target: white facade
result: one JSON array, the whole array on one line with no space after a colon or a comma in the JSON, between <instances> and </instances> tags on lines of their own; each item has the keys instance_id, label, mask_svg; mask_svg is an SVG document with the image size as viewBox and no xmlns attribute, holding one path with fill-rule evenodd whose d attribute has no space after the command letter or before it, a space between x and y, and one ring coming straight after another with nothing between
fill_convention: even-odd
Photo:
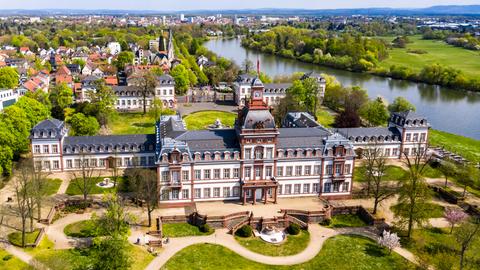
<instances>
[{"instance_id":1,"label":"white facade","mask_svg":"<svg viewBox=\"0 0 480 270\"><path fill-rule=\"evenodd\" d=\"M4 110L3 109L11 105L12 105L18 101L19 96L17 92L11 89L3 90L0 89L0 112Z\"/></svg>"},{"instance_id":2,"label":"white facade","mask_svg":"<svg viewBox=\"0 0 480 270\"><path fill-rule=\"evenodd\" d=\"M110 54L115 55L119 54L121 51L121 47L120 43L116 42L110 42L109 44L108 42L107 48Z\"/></svg>"}]
</instances>

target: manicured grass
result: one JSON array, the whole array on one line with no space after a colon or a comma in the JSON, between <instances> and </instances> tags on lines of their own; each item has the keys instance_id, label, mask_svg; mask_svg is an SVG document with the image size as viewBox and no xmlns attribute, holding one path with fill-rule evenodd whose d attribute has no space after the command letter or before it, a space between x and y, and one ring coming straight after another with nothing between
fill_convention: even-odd
<instances>
[{"instance_id":1,"label":"manicured grass","mask_svg":"<svg viewBox=\"0 0 480 270\"><path fill-rule=\"evenodd\" d=\"M424 177L431 178L444 178L444 176L441 171L437 168L435 168L429 165L428 164L425 168L424 173L423 172Z\"/></svg>"},{"instance_id":2,"label":"manicured grass","mask_svg":"<svg viewBox=\"0 0 480 270\"><path fill-rule=\"evenodd\" d=\"M425 206L428 209L426 218L440 218L444 216L444 213L445 209L443 206L433 203L426 203ZM396 208L398 207L398 204L394 205L393 205L389 208L394 212L396 212Z\"/></svg>"},{"instance_id":3,"label":"manicured grass","mask_svg":"<svg viewBox=\"0 0 480 270\"><path fill-rule=\"evenodd\" d=\"M412 43L408 43L406 48L394 48L389 51L389 58L379 63L383 67L388 68L392 65L397 65L406 66L418 72L426 65L438 63L447 66L462 70L467 76L474 78L480 76L480 52L474 51L452 46L447 44L443 41L437 40L423 40L421 36L417 35L418 36L408 36ZM409 53L408 50L423 50L427 52L426 54L421 54ZM391 41L396 37L389 37L384 39Z\"/></svg>"},{"instance_id":4,"label":"manicured grass","mask_svg":"<svg viewBox=\"0 0 480 270\"><path fill-rule=\"evenodd\" d=\"M223 125L230 126L228 127L233 127L235 119L237 115L233 113L220 111L199 111L201 112L196 112L188 115L184 117L184 120L188 130L200 130L207 129L209 125L213 125L218 118Z\"/></svg>"},{"instance_id":5,"label":"manicured grass","mask_svg":"<svg viewBox=\"0 0 480 270\"><path fill-rule=\"evenodd\" d=\"M451 229L447 228L440 229L438 228L427 228L425 229L418 229L413 231L412 238L410 241L403 241L402 245L413 253L420 256L421 259L431 265L436 269L459 269L459 262L460 258L458 254L460 248L458 243L455 239L454 235L449 233ZM466 256L469 264L467 269L480 269L480 239L478 236L466 252Z\"/></svg>"},{"instance_id":6,"label":"manicured grass","mask_svg":"<svg viewBox=\"0 0 480 270\"><path fill-rule=\"evenodd\" d=\"M94 181L94 183L91 188L89 194L102 194L112 192L114 191L114 188L102 188L96 185L96 183L103 181L105 177L96 177ZM68 195L83 195L82 191L79 187L74 181L81 181L78 183L82 184L82 179L78 178L76 179L71 180L67 188L66 193ZM125 179L122 177L118 177L117 187L122 187L122 183Z\"/></svg>"},{"instance_id":7,"label":"manicured grass","mask_svg":"<svg viewBox=\"0 0 480 270\"><path fill-rule=\"evenodd\" d=\"M434 146L442 147L447 150L458 154L471 161L476 162L480 162L480 140L477 140L445 132L431 129L429 133L429 143Z\"/></svg>"},{"instance_id":8,"label":"manicured grass","mask_svg":"<svg viewBox=\"0 0 480 270\"><path fill-rule=\"evenodd\" d=\"M47 179L46 184L43 190L45 195L46 194L48 196L55 194L56 194L62 182L62 180L60 179Z\"/></svg>"},{"instance_id":9,"label":"manicured grass","mask_svg":"<svg viewBox=\"0 0 480 270\"><path fill-rule=\"evenodd\" d=\"M215 229L212 229L208 232L205 233L200 231L200 229L196 226L186 223L168 223L166 224L162 224L163 234L164 236L169 237L179 237L194 236L209 235L213 233Z\"/></svg>"},{"instance_id":10,"label":"manicured grass","mask_svg":"<svg viewBox=\"0 0 480 270\"><path fill-rule=\"evenodd\" d=\"M254 236L246 238L235 236L235 238L241 245L250 250L254 252L269 256L287 256L297 254L303 251L308 245L310 241L310 236L309 232L305 230L301 230L298 235L287 235L287 239L283 242L279 244L274 244L268 243L259 238Z\"/></svg>"},{"instance_id":11,"label":"manicured grass","mask_svg":"<svg viewBox=\"0 0 480 270\"><path fill-rule=\"evenodd\" d=\"M112 133L116 135L125 134L153 134L155 131L155 123L154 118L147 114L142 116L142 113L119 113L108 125Z\"/></svg>"},{"instance_id":12,"label":"manicured grass","mask_svg":"<svg viewBox=\"0 0 480 270\"><path fill-rule=\"evenodd\" d=\"M81 238L92 237L98 236L98 234L95 222L91 220L84 220L67 225L64 229L64 233L68 236Z\"/></svg>"},{"instance_id":13,"label":"manicured grass","mask_svg":"<svg viewBox=\"0 0 480 270\"><path fill-rule=\"evenodd\" d=\"M22 245L22 233L18 231L9 234L8 237L9 242L13 245L21 247ZM36 240L40 232L39 230L35 230L32 232L27 232L25 236L25 244L33 244Z\"/></svg>"},{"instance_id":14,"label":"manicured grass","mask_svg":"<svg viewBox=\"0 0 480 270\"><path fill-rule=\"evenodd\" d=\"M405 180L407 176L407 171L406 171L402 168L398 166L390 165L388 165L384 176L384 179L391 181L396 181ZM361 182L365 182L366 180L366 168L363 166L359 166L361 167L356 167L354 173L354 181Z\"/></svg>"},{"instance_id":15,"label":"manicured grass","mask_svg":"<svg viewBox=\"0 0 480 270\"><path fill-rule=\"evenodd\" d=\"M182 250L170 259L162 269L166 270L181 269L191 269L189 270L204 269L228 270L235 269L260 270L297 269L319 269L326 270L347 269L351 270L364 269L374 270L387 269L414 269L413 265L395 253L388 255L388 252L381 248L372 240L362 237L354 236L340 235L326 240L321 251L311 261L301 264L289 266L276 266L263 264L251 261L222 246L210 244L199 244L190 246Z\"/></svg>"},{"instance_id":16,"label":"manicured grass","mask_svg":"<svg viewBox=\"0 0 480 270\"><path fill-rule=\"evenodd\" d=\"M333 216L331 220L331 224L327 227L337 228L346 227L361 227L368 226L368 224L357 215L349 214L340 214L342 215L337 215Z\"/></svg>"},{"instance_id":17,"label":"manicured grass","mask_svg":"<svg viewBox=\"0 0 480 270\"><path fill-rule=\"evenodd\" d=\"M322 125L327 128L331 128L335 120L335 117L327 111L325 110L319 110L316 115L317 119L318 122Z\"/></svg>"},{"instance_id":18,"label":"manicured grass","mask_svg":"<svg viewBox=\"0 0 480 270\"><path fill-rule=\"evenodd\" d=\"M53 249L53 243L45 237L37 248L26 251L29 253L37 260L53 270L69 270L82 269L80 267L85 263L89 261L89 249L77 249L57 250ZM138 246L130 245L128 250L132 260L131 270L143 270L154 258L150 253Z\"/></svg>"},{"instance_id":19,"label":"manicured grass","mask_svg":"<svg viewBox=\"0 0 480 270\"><path fill-rule=\"evenodd\" d=\"M33 270L34 268L16 257L12 255L3 249L0 249L0 269L17 270Z\"/></svg>"}]
</instances>

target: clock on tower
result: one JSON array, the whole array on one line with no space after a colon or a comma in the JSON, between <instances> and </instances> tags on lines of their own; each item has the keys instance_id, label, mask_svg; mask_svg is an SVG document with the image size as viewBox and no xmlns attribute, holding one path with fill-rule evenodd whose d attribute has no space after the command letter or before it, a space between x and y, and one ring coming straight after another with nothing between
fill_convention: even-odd
<instances>
[{"instance_id":1,"label":"clock on tower","mask_svg":"<svg viewBox=\"0 0 480 270\"><path fill-rule=\"evenodd\" d=\"M255 100L261 100L263 99L262 94L263 94L263 90L261 89L252 89L252 99Z\"/></svg>"}]
</instances>

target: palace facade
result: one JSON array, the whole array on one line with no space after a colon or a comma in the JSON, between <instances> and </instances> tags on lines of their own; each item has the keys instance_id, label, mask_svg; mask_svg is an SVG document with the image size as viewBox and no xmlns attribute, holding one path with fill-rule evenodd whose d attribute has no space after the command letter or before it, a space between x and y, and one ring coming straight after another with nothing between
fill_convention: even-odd
<instances>
[{"instance_id":1,"label":"palace facade","mask_svg":"<svg viewBox=\"0 0 480 270\"><path fill-rule=\"evenodd\" d=\"M381 144L384 149L407 149L409 145L427 138L423 133L428 131L426 120L414 120L411 112L392 115L390 127L374 129L349 129L329 130L308 121L297 121L292 125L285 124L290 120L285 120L282 128L276 127L275 122L264 99L265 87L259 79L254 79L250 84L251 97L249 103L239 110L234 128L193 131L187 130L180 115L163 116L156 126L156 134L92 136L69 136L64 122L55 119L45 120L33 128L31 134L31 147L36 166L53 172L74 171L87 167L105 171L115 168L127 169L137 167L156 169L160 188L159 193L162 204L181 204L200 201L233 200L244 202L276 202L278 197L313 196L330 199L350 197L352 188L352 178L358 149ZM397 151L395 158L402 157Z\"/></svg>"}]
</instances>

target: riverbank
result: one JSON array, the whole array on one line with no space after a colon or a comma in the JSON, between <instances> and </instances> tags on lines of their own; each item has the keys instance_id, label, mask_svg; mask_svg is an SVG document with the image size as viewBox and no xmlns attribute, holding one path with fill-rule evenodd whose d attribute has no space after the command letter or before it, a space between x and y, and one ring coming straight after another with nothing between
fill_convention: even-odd
<instances>
[{"instance_id":1,"label":"riverbank","mask_svg":"<svg viewBox=\"0 0 480 270\"><path fill-rule=\"evenodd\" d=\"M462 156L471 162L480 163L480 140L477 140L454 134L433 129L431 129L429 133L429 142L431 146L441 147L449 151L457 154Z\"/></svg>"}]
</instances>

